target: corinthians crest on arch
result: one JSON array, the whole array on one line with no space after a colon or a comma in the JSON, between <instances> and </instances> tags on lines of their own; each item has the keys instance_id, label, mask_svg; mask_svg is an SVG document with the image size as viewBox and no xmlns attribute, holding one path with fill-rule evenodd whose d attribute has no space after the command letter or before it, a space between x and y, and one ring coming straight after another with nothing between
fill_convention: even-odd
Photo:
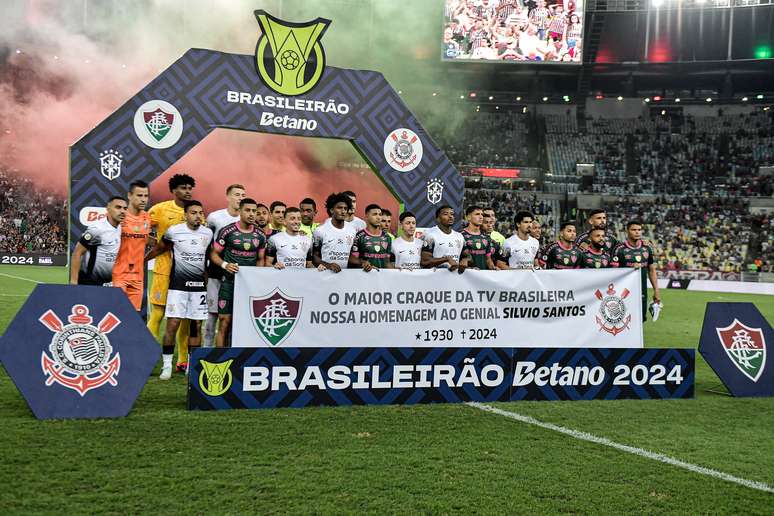
<instances>
[{"instance_id":1,"label":"corinthians crest on arch","mask_svg":"<svg viewBox=\"0 0 774 516\"><path fill-rule=\"evenodd\" d=\"M287 339L295 327L300 316L303 299L290 297L276 287L274 290L262 297L250 297L250 304L251 316L255 328L269 346L278 346Z\"/></svg>"}]
</instances>

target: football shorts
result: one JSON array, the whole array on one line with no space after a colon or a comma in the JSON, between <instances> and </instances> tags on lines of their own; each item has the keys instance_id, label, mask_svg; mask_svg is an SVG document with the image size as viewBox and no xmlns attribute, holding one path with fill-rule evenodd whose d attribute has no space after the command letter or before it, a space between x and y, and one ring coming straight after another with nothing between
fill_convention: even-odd
<instances>
[{"instance_id":1,"label":"football shorts","mask_svg":"<svg viewBox=\"0 0 774 516\"><path fill-rule=\"evenodd\" d=\"M116 278L113 282L113 286L121 288L137 311L141 310L144 283L141 275L139 279L130 277L124 278Z\"/></svg>"},{"instance_id":2,"label":"football shorts","mask_svg":"<svg viewBox=\"0 0 774 516\"><path fill-rule=\"evenodd\" d=\"M167 318L174 318L196 320L206 320L208 315L207 309L206 292L202 291L189 291L169 290L167 294L167 301L165 314Z\"/></svg>"}]
</instances>

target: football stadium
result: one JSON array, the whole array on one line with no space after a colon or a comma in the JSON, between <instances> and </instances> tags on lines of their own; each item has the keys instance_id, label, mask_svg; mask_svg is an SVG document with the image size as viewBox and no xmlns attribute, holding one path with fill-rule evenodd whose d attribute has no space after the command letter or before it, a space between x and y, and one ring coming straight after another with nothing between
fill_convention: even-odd
<instances>
[{"instance_id":1,"label":"football stadium","mask_svg":"<svg viewBox=\"0 0 774 516\"><path fill-rule=\"evenodd\" d=\"M0 432L2 513L422 514L774 514L774 367L766 353L774 339L774 5L767 0L192 0L188 1L7 0L0 7Z\"/></svg>"}]
</instances>

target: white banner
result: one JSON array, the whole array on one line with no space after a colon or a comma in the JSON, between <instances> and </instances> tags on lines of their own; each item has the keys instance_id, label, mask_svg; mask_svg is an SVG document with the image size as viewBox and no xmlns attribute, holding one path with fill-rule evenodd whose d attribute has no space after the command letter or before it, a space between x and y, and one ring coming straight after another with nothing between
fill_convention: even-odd
<instances>
[{"instance_id":1,"label":"white banner","mask_svg":"<svg viewBox=\"0 0 774 516\"><path fill-rule=\"evenodd\" d=\"M640 272L633 269L554 270L538 271L466 271L461 275L444 269L404 271L394 270L345 270L337 274L327 271L241 267L236 277L232 342L234 347L567 347L632 348L643 346Z\"/></svg>"}]
</instances>

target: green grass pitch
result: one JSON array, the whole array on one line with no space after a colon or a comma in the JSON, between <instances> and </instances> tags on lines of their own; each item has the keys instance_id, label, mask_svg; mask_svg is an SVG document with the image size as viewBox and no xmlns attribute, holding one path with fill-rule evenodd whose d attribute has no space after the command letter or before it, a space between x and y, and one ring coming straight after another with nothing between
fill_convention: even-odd
<instances>
[{"instance_id":1,"label":"green grass pitch","mask_svg":"<svg viewBox=\"0 0 774 516\"><path fill-rule=\"evenodd\" d=\"M7 375L0 368L1 513L293 513L484 513L603 513L686 514L709 513L774 514L774 495L563 435L460 404L409 406L322 408L216 412L186 412L184 377L164 383L152 376L128 418L118 420L37 422ZM774 484L774 399L737 399L708 391L720 382L698 355L695 400L656 401L530 402L496 404L499 408L658 453L749 480ZM769 320L774 320L774 296L739 295L665 290L662 319L645 325L645 340L648 347L696 347L707 301L753 301ZM43 282L65 282L64 269L0 266L0 330L4 330L35 285L24 277Z\"/></svg>"}]
</instances>

